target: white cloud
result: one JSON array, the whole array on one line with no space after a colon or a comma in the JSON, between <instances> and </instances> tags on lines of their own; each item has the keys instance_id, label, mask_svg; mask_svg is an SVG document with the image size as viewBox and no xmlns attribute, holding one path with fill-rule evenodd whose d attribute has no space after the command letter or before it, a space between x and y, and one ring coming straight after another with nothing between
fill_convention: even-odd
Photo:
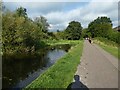
<instances>
[{"instance_id":1,"label":"white cloud","mask_svg":"<svg viewBox=\"0 0 120 90\"><path fill-rule=\"evenodd\" d=\"M118 26L118 20L112 22L115 24L112 26L114 27ZM119 24L120 24L120 23L119 22Z\"/></svg>"},{"instance_id":2,"label":"white cloud","mask_svg":"<svg viewBox=\"0 0 120 90\"><path fill-rule=\"evenodd\" d=\"M91 0L91 2L119 2L119 0Z\"/></svg>"},{"instance_id":3,"label":"white cloud","mask_svg":"<svg viewBox=\"0 0 120 90\"><path fill-rule=\"evenodd\" d=\"M46 14L51 12L60 11L63 5L64 4L60 5L60 3L56 2L52 3L54 2L5 2L4 5L7 6L5 7L13 10L17 10L15 9L21 6L27 9L27 12L33 15L40 14Z\"/></svg>"},{"instance_id":4,"label":"white cloud","mask_svg":"<svg viewBox=\"0 0 120 90\"><path fill-rule=\"evenodd\" d=\"M85 0L87 1L83 0L4 0L4 2L88 2L92 0Z\"/></svg>"},{"instance_id":5,"label":"white cloud","mask_svg":"<svg viewBox=\"0 0 120 90\"><path fill-rule=\"evenodd\" d=\"M64 9L66 8L67 4L68 3L57 3L59 2L54 3L50 3L46 2L48 3L43 2L45 3L42 3L38 2L40 3L32 2L34 3L29 2L25 3L21 2L16 4L16 7L20 5L26 8L27 8L28 12L27 10L29 16L32 17L38 16L42 15L46 17L51 26L50 29L52 31L59 29L61 30L65 29L69 22L73 20L75 20L81 22L81 23L83 27L87 27L88 24L92 21L98 17L103 16L105 16L110 17L113 23L113 26L117 26L118 24L117 25L118 17L118 3L117 1L119 0L105 0L103 1L99 0L97 1L93 0L85 5L74 8L75 5L72 5L74 6L70 9L66 11ZM14 5L9 5L12 7L14 7Z\"/></svg>"},{"instance_id":6,"label":"white cloud","mask_svg":"<svg viewBox=\"0 0 120 90\"><path fill-rule=\"evenodd\" d=\"M97 2L114 2L112 1L117 2L120 0L2 0L5 2L90 2L88 1Z\"/></svg>"},{"instance_id":7,"label":"white cloud","mask_svg":"<svg viewBox=\"0 0 120 90\"><path fill-rule=\"evenodd\" d=\"M50 24L50 25L49 31L55 31L59 30L63 31L64 29L62 28L66 28L68 26L68 22L63 22L65 23L55 24Z\"/></svg>"},{"instance_id":8,"label":"white cloud","mask_svg":"<svg viewBox=\"0 0 120 90\"><path fill-rule=\"evenodd\" d=\"M113 25L114 27L118 25L117 23L118 17L118 5L117 7L118 3L116 2L98 2L100 3L96 2L90 2L89 4L84 7L77 8L73 10L66 12L52 12L45 15L45 16L51 24L55 24L55 26L53 26L54 29L58 27L60 27L58 28L63 27L64 30L65 27L62 26L64 25L60 25L63 24L64 22L68 22L68 23L73 20L77 20L77 21L81 22L83 27L87 27L89 23L98 17L105 16L110 17L113 22Z\"/></svg>"}]
</instances>

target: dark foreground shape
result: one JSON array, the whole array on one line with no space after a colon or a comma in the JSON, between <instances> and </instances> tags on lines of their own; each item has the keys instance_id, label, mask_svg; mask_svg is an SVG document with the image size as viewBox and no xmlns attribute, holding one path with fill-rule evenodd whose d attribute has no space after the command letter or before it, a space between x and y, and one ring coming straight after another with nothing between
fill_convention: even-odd
<instances>
[{"instance_id":1,"label":"dark foreground shape","mask_svg":"<svg viewBox=\"0 0 120 90\"><path fill-rule=\"evenodd\" d=\"M91 40L89 38L89 43L91 43Z\"/></svg>"},{"instance_id":2,"label":"dark foreground shape","mask_svg":"<svg viewBox=\"0 0 120 90\"><path fill-rule=\"evenodd\" d=\"M84 85L81 81L80 83L79 75L74 75L74 78L75 82L72 82L72 83L68 85L67 90L89 90L86 85Z\"/></svg>"}]
</instances>

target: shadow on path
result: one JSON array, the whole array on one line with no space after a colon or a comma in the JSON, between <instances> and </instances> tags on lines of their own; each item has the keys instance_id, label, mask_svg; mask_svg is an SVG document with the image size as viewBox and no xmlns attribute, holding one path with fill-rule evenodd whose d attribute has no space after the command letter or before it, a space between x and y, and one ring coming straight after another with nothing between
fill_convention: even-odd
<instances>
[{"instance_id":1,"label":"shadow on path","mask_svg":"<svg viewBox=\"0 0 120 90\"><path fill-rule=\"evenodd\" d=\"M75 82L70 83L67 88L67 90L89 90L86 85L84 85L81 81L80 83L80 79L79 75L74 75L74 78Z\"/></svg>"}]
</instances>

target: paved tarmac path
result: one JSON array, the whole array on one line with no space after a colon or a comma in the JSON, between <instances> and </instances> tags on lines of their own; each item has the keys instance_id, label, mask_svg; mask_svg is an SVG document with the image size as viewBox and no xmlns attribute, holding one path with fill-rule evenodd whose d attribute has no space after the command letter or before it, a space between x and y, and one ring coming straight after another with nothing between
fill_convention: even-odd
<instances>
[{"instance_id":1,"label":"paved tarmac path","mask_svg":"<svg viewBox=\"0 0 120 90\"><path fill-rule=\"evenodd\" d=\"M84 84L89 88L118 88L118 73L120 70L118 70L118 59L113 56L102 49L97 45L92 43L91 45L86 39L84 42L84 45L83 52L80 63L81 62L78 66L77 70L75 74L80 76L80 81Z\"/></svg>"}]
</instances>

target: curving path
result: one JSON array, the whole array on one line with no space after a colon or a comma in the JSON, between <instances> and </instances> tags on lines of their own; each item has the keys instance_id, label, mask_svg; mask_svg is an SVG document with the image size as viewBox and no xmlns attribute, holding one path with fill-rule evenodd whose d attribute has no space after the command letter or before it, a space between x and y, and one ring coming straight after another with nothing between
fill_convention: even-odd
<instances>
[{"instance_id":1,"label":"curving path","mask_svg":"<svg viewBox=\"0 0 120 90\"><path fill-rule=\"evenodd\" d=\"M75 74L79 75L80 77L81 82L87 86L89 88L118 88L118 70L119 72L118 67L118 59L113 56L102 49L97 45L95 44L90 44L86 39L84 43L83 53L81 58L81 62L78 66L77 70Z\"/></svg>"}]
</instances>

